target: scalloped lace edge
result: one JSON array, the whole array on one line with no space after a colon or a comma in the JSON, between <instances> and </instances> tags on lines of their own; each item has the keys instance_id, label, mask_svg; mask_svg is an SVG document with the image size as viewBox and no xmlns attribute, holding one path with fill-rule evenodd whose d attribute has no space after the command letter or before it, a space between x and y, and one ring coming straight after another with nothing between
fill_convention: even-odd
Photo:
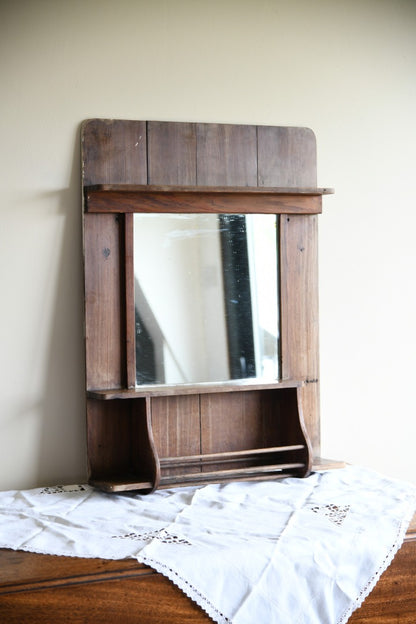
<instances>
[{"instance_id":1,"label":"scalloped lace edge","mask_svg":"<svg viewBox=\"0 0 416 624\"><path fill-rule=\"evenodd\" d=\"M20 551L59 557L63 556L65 557L94 559L115 560L137 559L136 555L128 555L121 558L118 554L104 555L98 555L97 553L83 552L82 554L74 553L74 551L67 551L64 549L60 549L59 552L51 552L50 550L24 545L21 546L11 545L6 542L1 542L0 548L16 551Z\"/></svg>"},{"instance_id":2,"label":"scalloped lace edge","mask_svg":"<svg viewBox=\"0 0 416 624\"><path fill-rule=\"evenodd\" d=\"M378 569L368 581L354 602L342 615L336 624L346 624L354 611L359 608L375 587L381 576L388 568L402 545L410 522L415 512L416 504L416 494L409 496L407 513L405 514L400 523L397 530L396 538L389 551Z\"/></svg>"},{"instance_id":3,"label":"scalloped lace edge","mask_svg":"<svg viewBox=\"0 0 416 624\"><path fill-rule=\"evenodd\" d=\"M138 561L151 567L166 577L202 609L215 622L219 624L232 624L232 620L220 611L195 587L170 567L150 557L143 556L139 556Z\"/></svg>"}]
</instances>

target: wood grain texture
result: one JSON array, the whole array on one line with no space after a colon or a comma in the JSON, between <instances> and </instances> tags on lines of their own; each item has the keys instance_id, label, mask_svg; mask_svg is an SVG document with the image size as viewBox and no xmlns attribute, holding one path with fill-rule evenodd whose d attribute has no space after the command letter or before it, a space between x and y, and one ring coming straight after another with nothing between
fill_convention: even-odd
<instances>
[{"instance_id":1,"label":"wood grain texture","mask_svg":"<svg viewBox=\"0 0 416 624\"><path fill-rule=\"evenodd\" d=\"M159 458L198 454L201 452L200 431L199 396L194 394L189 396L161 397L155 397L151 399L151 419L154 442ZM161 472L162 476L171 475L176 475L188 472L195 471L195 467L189 468L174 468L164 467Z\"/></svg>"},{"instance_id":2,"label":"wood grain texture","mask_svg":"<svg viewBox=\"0 0 416 624\"><path fill-rule=\"evenodd\" d=\"M81 129L82 145L82 171L83 185L108 183L113 184L147 184L147 157L146 134L146 121L92 119L84 122Z\"/></svg>"},{"instance_id":3,"label":"wood grain texture","mask_svg":"<svg viewBox=\"0 0 416 624\"><path fill-rule=\"evenodd\" d=\"M119 576L131 575L154 574L153 570L133 559L119 560L108 560L96 558L85 558L49 555L4 549L0 549L0 594L41 589L48 587L76 584L93 581L105 581Z\"/></svg>"},{"instance_id":4,"label":"wood grain texture","mask_svg":"<svg viewBox=\"0 0 416 624\"><path fill-rule=\"evenodd\" d=\"M234 451L242 449L259 448L265 446L264 439L264 430L260 412L263 393L253 392L236 392L225 396L221 394L212 394L201 396L201 444L203 453ZM248 465L243 462L235 467ZM272 437L274 433L266 432ZM212 470L211 466L204 470Z\"/></svg>"},{"instance_id":5,"label":"wood grain texture","mask_svg":"<svg viewBox=\"0 0 416 624\"><path fill-rule=\"evenodd\" d=\"M316 140L313 131L308 128L300 127L284 127L258 126L258 186L267 186L307 187L316 185Z\"/></svg>"},{"instance_id":6,"label":"wood grain texture","mask_svg":"<svg viewBox=\"0 0 416 624\"><path fill-rule=\"evenodd\" d=\"M269 390L232 393L226 397L222 394L213 394L201 395L201 453L211 453L273 447L281 445L299 445L300 448L283 453L265 454L255 458L255 462L246 459L232 466L238 468L284 464L292 462L303 463L303 467L299 470L295 469L294 474L304 474L310 470L308 441L300 422L301 416L299 412L297 388L277 391ZM227 464L216 464L218 470L227 468ZM213 465L203 466L203 471L213 470Z\"/></svg>"},{"instance_id":7,"label":"wood grain texture","mask_svg":"<svg viewBox=\"0 0 416 624\"><path fill-rule=\"evenodd\" d=\"M117 413L113 405L94 400L87 400L87 442L90 479L100 479L121 474L125 471L128 475L131 471L130 467L131 407L129 401L117 406Z\"/></svg>"},{"instance_id":8,"label":"wood grain texture","mask_svg":"<svg viewBox=\"0 0 416 624\"><path fill-rule=\"evenodd\" d=\"M120 232L121 220L110 215L91 218L84 214L83 225L85 278L87 389L119 387L126 384L126 348L125 311L120 304L125 287L124 278L124 232ZM82 184L147 184L147 167L146 122L138 121L91 119L84 122L81 129L82 157Z\"/></svg>"},{"instance_id":9,"label":"wood grain texture","mask_svg":"<svg viewBox=\"0 0 416 624\"><path fill-rule=\"evenodd\" d=\"M120 217L104 215L84 215L84 253L85 275L85 333L86 355L86 377L87 389L100 389L121 387L123 383L123 373L125 364L123 360L125 353L123 346L123 326L122 309L120 304L122 291Z\"/></svg>"},{"instance_id":10,"label":"wood grain texture","mask_svg":"<svg viewBox=\"0 0 416 624\"><path fill-rule=\"evenodd\" d=\"M196 185L196 126L192 123L148 121L147 126L148 154L148 184Z\"/></svg>"},{"instance_id":11,"label":"wood grain texture","mask_svg":"<svg viewBox=\"0 0 416 624\"><path fill-rule=\"evenodd\" d=\"M218 124L205 124L199 123L197 127L197 184L203 186L257 186L257 132L255 126Z\"/></svg>"},{"instance_id":12,"label":"wood grain texture","mask_svg":"<svg viewBox=\"0 0 416 624\"><path fill-rule=\"evenodd\" d=\"M290 216L281 215L280 221L281 307L281 334L282 374L283 378L300 378L305 380L306 384L301 391L301 400L305 424L311 440L314 456L320 456L319 376L319 327L318 276L318 228L317 217L313 216L305 217L300 215Z\"/></svg>"},{"instance_id":13,"label":"wood grain texture","mask_svg":"<svg viewBox=\"0 0 416 624\"><path fill-rule=\"evenodd\" d=\"M157 191L107 190L86 190L86 208L88 213L132 213L136 212L165 213L234 213L238 214L253 213L279 214L283 213L292 214L319 214L322 210L322 200L319 193L301 194L262 192L256 193L252 191L244 193L244 188L238 192L228 193L210 192L206 189L202 192L178 191Z\"/></svg>"},{"instance_id":14,"label":"wood grain texture","mask_svg":"<svg viewBox=\"0 0 416 624\"><path fill-rule=\"evenodd\" d=\"M150 416L145 399L108 402L89 399L87 403L87 438L90 482L98 484L107 480L109 484L115 483L119 480L143 481L150 482L153 486L144 488L149 491L156 487L160 477L160 472L152 434L150 427ZM111 491L111 485L107 488Z\"/></svg>"},{"instance_id":15,"label":"wood grain texture","mask_svg":"<svg viewBox=\"0 0 416 624\"><path fill-rule=\"evenodd\" d=\"M138 578L127 578L108 580L104 583L92 582L51 588L45 588L39 591L0 595L0 616L3 622L10 624L105 624L121 623L126 624L175 624L211 622L213 621L206 615L167 579L156 575L142 575Z\"/></svg>"},{"instance_id":16,"label":"wood grain texture","mask_svg":"<svg viewBox=\"0 0 416 624\"><path fill-rule=\"evenodd\" d=\"M215 194L239 194L243 193L252 194L277 194L300 195L325 195L334 193L334 189L329 187L304 186L300 187L276 186L269 187L263 186L222 186L218 185L214 186L190 185L152 184L145 185L128 184L93 184L84 187L84 194L87 195L91 192L99 191L102 192L133 192L140 193L144 192L155 193L167 193L178 192L192 194L198 193L203 194L209 192Z\"/></svg>"}]
</instances>

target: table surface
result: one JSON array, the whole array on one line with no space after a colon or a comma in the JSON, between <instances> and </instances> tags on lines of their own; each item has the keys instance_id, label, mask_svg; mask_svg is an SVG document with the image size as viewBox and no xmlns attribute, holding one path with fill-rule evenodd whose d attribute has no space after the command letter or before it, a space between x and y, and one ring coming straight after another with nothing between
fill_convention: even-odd
<instances>
[{"instance_id":1,"label":"table surface","mask_svg":"<svg viewBox=\"0 0 416 624\"><path fill-rule=\"evenodd\" d=\"M0 549L0 620L12 624L69 624L107 624L122 621L127 624L206 624L212 621L204 612L167 579L150 568L132 559L118 560L89 559L73 557L63 557ZM416 620L416 514L408 529L404 543L391 564L361 608L356 611L348 622L356 624L414 624Z\"/></svg>"}]
</instances>

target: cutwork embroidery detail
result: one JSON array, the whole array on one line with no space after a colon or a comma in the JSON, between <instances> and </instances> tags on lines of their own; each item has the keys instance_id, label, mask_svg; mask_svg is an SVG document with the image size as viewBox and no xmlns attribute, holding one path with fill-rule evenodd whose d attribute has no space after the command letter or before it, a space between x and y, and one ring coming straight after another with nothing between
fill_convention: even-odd
<instances>
[{"instance_id":1,"label":"cutwork embroidery detail","mask_svg":"<svg viewBox=\"0 0 416 624\"><path fill-rule=\"evenodd\" d=\"M313 505L309 506L309 510L317 514L321 515L325 517L330 521L339 526L342 526L343 523L348 514L350 509L350 505L343 506L339 506L334 504L328 504L326 505Z\"/></svg>"},{"instance_id":2,"label":"cutwork embroidery detail","mask_svg":"<svg viewBox=\"0 0 416 624\"><path fill-rule=\"evenodd\" d=\"M43 494L58 494L62 493L75 492L86 491L85 487L81 485L68 485L66 486L59 485L52 487L45 487L38 493Z\"/></svg>"},{"instance_id":3,"label":"cutwork embroidery detail","mask_svg":"<svg viewBox=\"0 0 416 624\"><path fill-rule=\"evenodd\" d=\"M163 529L162 530L152 531L144 533L137 533L133 532L128 534L120 535L113 535L111 539L126 539L134 541L150 541L155 538L163 543L171 543L180 544L184 545L191 546L191 543L187 540L176 535L169 533L167 530Z\"/></svg>"}]
</instances>

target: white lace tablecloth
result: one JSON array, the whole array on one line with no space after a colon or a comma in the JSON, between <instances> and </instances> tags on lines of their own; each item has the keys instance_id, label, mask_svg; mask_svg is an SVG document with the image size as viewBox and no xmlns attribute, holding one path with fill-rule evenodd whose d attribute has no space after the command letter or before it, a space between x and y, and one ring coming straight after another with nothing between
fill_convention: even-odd
<instances>
[{"instance_id":1,"label":"white lace tablecloth","mask_svg":"<svg viewBox=\"0 0 416 624\"><path fill-rule=\"evenodd\" d=\"M0 547L50 554L112 559L135 558L164 574L219 623L250 624L343 624L369 593L398 550L416 506L416 485L387 478L364 468L348 467L343 469L313 474L305 479L287 479L263 482L241 482L164 490L145 496L134 494L105 494L85 485L47 487L33 490L0 492Z\"/></svg>"}]
</instances>

